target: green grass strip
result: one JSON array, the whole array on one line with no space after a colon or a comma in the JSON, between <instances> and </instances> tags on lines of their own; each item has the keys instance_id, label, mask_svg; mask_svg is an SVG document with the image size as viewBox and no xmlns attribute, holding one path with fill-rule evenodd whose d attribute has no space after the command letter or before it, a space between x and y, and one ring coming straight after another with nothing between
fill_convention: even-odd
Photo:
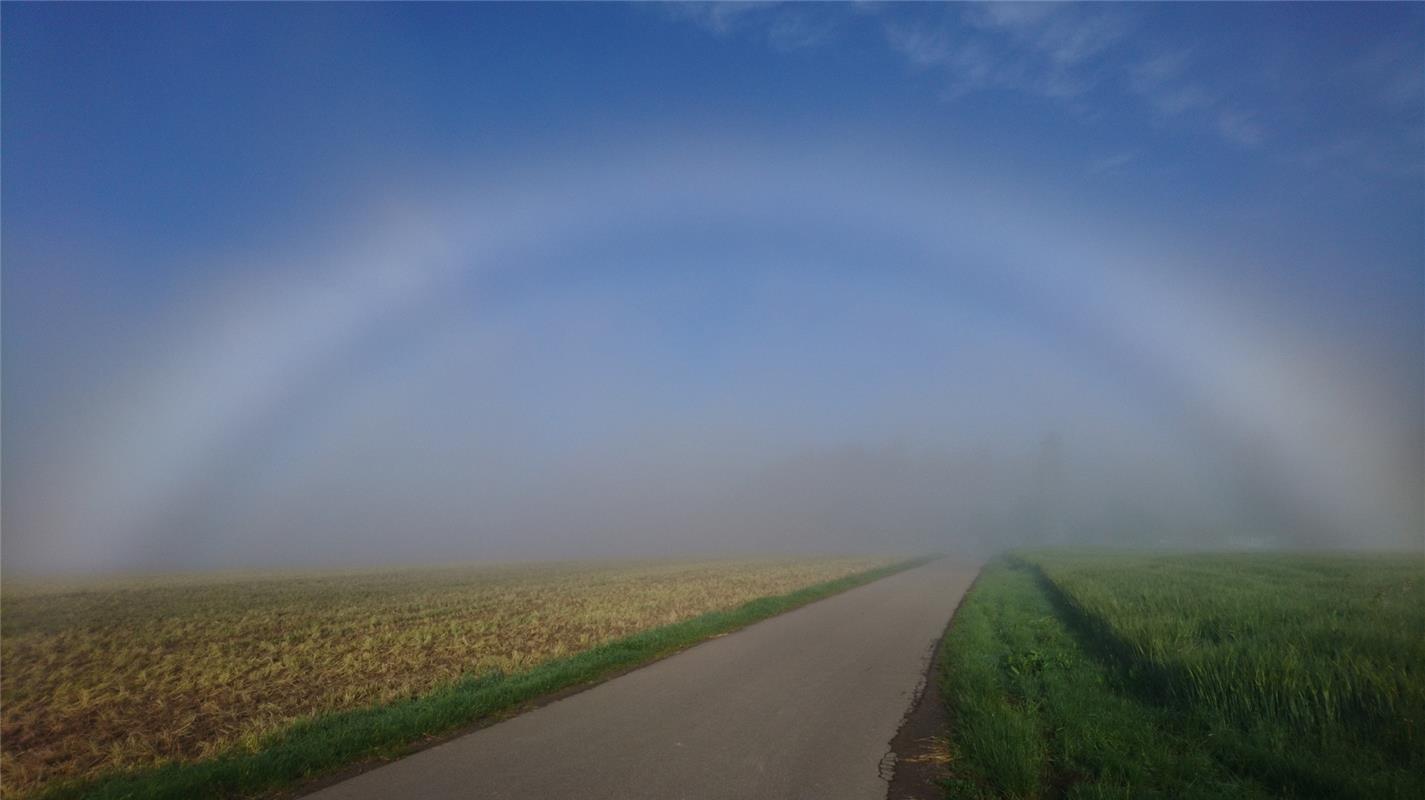
<instances>
[{"instance_id":1,"label":"green grass strip","mask_svg":"<svg viewBox=\"0 0 1425 800\"><path fill-rule=\"evenodd\" d=\"M1391 555L1278 553L1144 554L1062 550L1019 553L1018 564L1034 575L1064 622L1119 680L1121 692L1176 717L1177 729L1195 735L1200 747L1225 767L1281 796L1380 799L1425 797L1425 748L1418 721L1425 719L1425 690L1419 666L1425 654L1419 634L1424 617L1419 603L1425 579L1418 560Z\"/></svg>"},{"instance_id":2,"label":"green grass strip","mask_svg":"<svg viewBox=\"0 0 1425 800\"><path fill-rule=\"evenodd\" d=\"M256 750L236 749L206 761L170 763L159 767L125 772L84 782L63 783L49 787L38 795L46 800L81 797L114 800L126 798L250 797L290 787L365 760L393 758L416 750L419 743L516 709L521 705L562 690L596 683L624 670L662 658L696 643L933 560L922 557L816 584L786 594L760 598L729 610L712 612L688 620L647 630L514 675L494 674L468 677L416 698L325 715L297 723L264 741Z\"/></svg>"},{"instance_id":3,"label":"green grass strip","mask_svg":"<svg viewBox=\"0 0 1425 800\"><path fill-rule=\"evenodd\" d=\"M1117 671L1084 648L1055 607L1037 572L1022 562L1004 558L987 565L957 613L941 647L940 680L950 722L951 761L947 797L981 800L1053 798L1121 798L1125 800L1144 798L1235 798L1263 800L1269 795L1249 779L1236 775L1212 757L1203 733L1182 724L1177 712L1147 703L1124 691Z\"/></svg>"}]
</instances>

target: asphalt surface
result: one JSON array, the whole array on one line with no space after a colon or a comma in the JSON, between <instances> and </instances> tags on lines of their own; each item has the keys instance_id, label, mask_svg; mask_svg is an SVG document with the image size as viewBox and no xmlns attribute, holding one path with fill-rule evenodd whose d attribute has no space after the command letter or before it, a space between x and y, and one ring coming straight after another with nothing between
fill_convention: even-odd
<instances>
[{"instance_id":1,"label":"asphalt surface","mask_svg":"<svg viewBox=\"0 0 1425 800\"><path fill-rule=\"evenodd\" d=\"M882 800L895 759L889 746L915 698L932 648L977 570L977 565L943 559L849 591L745 628L537 709L350 778L310 795L321 800L448 798L739 798L798 798Z\"/></svg>"}]
</instances>

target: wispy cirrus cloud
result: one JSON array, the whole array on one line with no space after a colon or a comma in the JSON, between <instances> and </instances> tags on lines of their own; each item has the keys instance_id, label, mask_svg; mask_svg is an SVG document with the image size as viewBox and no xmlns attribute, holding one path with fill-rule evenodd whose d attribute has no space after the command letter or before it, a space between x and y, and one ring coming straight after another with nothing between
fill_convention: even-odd
<instances>
[{"instance_id":1,"label":"wispy cirrus cloud","mask_svg":"<svg viewBox=\"0 0 1425 800\"><path fill-rule=\"evenodd\" d=\"M773 8L776 4L751 2L745 3L691 2L670 4L663 7L670 16L696 25L704 30L717 35L728 35L741 28L753 16Z\"/></svg>"},{"instance_id":2,"label":"wispy cirrus cloud","mask_svg":"<svg viewBox=\"0 0 1425 800\"><path fill-rule=\"evenodd\" d=\"M1284 34L1278 57L1270 66L1250 57L1236 58L1226 41L1183 34L1141 7L1056 3L980 3L943 6L823 5L767 3L709 3L669 6L668 13L718 36L748 36L782 51L832 47L858 35L880 42L915 74L938 81L938 99L951 104L978 93L1009 92L1035 98L1068 111L1085 125L1097 124L1108 114L1146 124L1177 137L1208 137L1232 152L1266 152L1274 162L1304 169L1368 176L1412 178L1425 171L1425 66L1419 42L1405 34L1375 42L1353 57L1317 53L1308 37ZM1371 108L1369 115L1345 110L1351 104Z\"/></svg>"},{"instance_id":3,"label":"wispy cirrus cloud","mask_svg":"<svg viewBox=\"0 0 1425 800\"><path fill-rule=\"evenodd\" d=\"M884 28L886 39L889 45L912 65L918 68L927 68L941 66L947 64L956 50L952 45L948 32L944 30L933 30L922 25L904 24L888 21Z\"/></svg>"},{"instance_id":4,"label":"wispy cirrus cloud","mask_svg":"<svg viewBox=\"0 0 1425 800\"><path fill-rule=\"evenodd\" d=\"M1222 98L1220 94L1206 88L1194 73L1192 52L1185 49L1159 51L1143 58L1126 70L1124 85L1130 93L1140 98L1159 121L1185 119L1198 121L1225 141L1236 146L1251 148L1262 144L1268 137L1268 129L1258 115L1235 106Z\"/></svg>"},{"instance_id":5,"label":"wispy cirrus cloud","mask_svg":"<svg viewBox=\"0 0 1425 800\"><path fill-rule=\"evenodd\" d=\"M1414 138L1415 147L1409 147L1410 137L1402 137L1404 143L1374 135L1362 134L1319 143L1282 155L1285 161L1315 170L1363 172L1370 175L1382 175L1411 180L1425 180L1425 141L1418 136Z\"/></svg>"},{"instance_id":6,"label":"wispy cirrus cloud","mask_svg":"<svg viewBox=\"0 0 1425 800\"><path fill-rule=\"evenodd\" d=\"M1191 52L1184 49L1169 49L1138 55L1144 45L1131 42L1136 23L1118 9L1043 3L997 3L967 7L962 16L966 24L979 32L1000 36L1006 75L1019 76L1020 80L1001 81L1001 87L1033 92L1050 99L1071 99L1107 83L1109 91L1126 90L1147 105L1149 111L1160 118L1176 118L1197 124L1234 146L1251 148L1262 144L1269 136L1268 126L1255 114L1227 102L1194 75ZM1125 69L1119 60L1137 58L1136 63Z\"/></svg>"},{"instance_id":7,"label":"wispy cirrus cloud","mask_svg":"<svg viewBox=\"0 0 1425 800\"><path fill-rule=\"evenodd\" d=\"M1263 143L1267 136L1266 128L1250 113L1234 109L1219 109L1214 122L1216 131L1226 140L1235 144L1246 147L1254 147Z\"/></svg>"},{"instance_id":8,"label":"wispy cirrus cloud","mask_svg":"<svg viewBox=\"0 0 1425 800\"><path fill-rule=\"evenodd\" d=\"M1141 155L1140 151L1132 150L1111 154L1090 162L1087 170L1089 174L1098 175L1118 172L1139 159Z\"/></svg>"},{"instance_id":9,"label":"wispy cirrus cloud","mask_svg":"<svg viewBox=\"0 0 1425 800\"><path fill-rule=\"evenodd\" d=\"M1187 77L1192 55L1186 50L1165 50L1144 58L1126 70L1126 85L1129 90L1143 98L1152 112L1163 117L1174 117L1182 114L1212 108L1218 99L1205 88Z\"/></svg>"},{"instance_id":10,"label":"wispy cirrus cloud","mask_svg":"<svg viewBox=\"0 0 1425 800\"><path fill-rule=\"evenodd\" d=\"M1098 7L1087 9L1071 9L1063 5L1050 3L992 3L966 6L962 18L970 26L981 30L1001 33L1054 65L1067 68L1083 64L1117 44L1130 31L1130 23L1117 9Z\"/></svg>"},{"instance_id":11,"label":"wispy cirrus cloud","mask_svg":"<svg viewBox=\"0 0 1425 800\"><path fill-rule=\"evenodd\" d=\"M789 51L817 47L829 44L835 40L838 30L837 19L833 16L795 11L784 10L780 13L775 14L767 29L767 36L770 45L778 50Z\"/></svg>"},{"instance_id":12,"label":"wispy cirrus cloud","mask_svg":"<svg viewBox=\"0 0 1425 800\"><path fill-rule=\"evenodd\" d=\"M1097 91L1124 93L1140 102L1157 121L1194 126L1236 147L1257 147L1270 137L1270 126L1260 117L1230 104L1193 74L1192 54L1182 49L1143 53L1144 45L1136 41L1138 20L1132 11L1110 6L1082 6L1054 3L1002 3L970 4L913 13L867 5L854 10L771 3L701 3L671 6L668 13L718 36L741 34L762 38L775 49L792 50L830 45L850 18L877 19L882 41L914 70L938 74L944 81L939 95L949 102L983 91L1012 91L1063 104L1089 118L1085 97Z\"/></svg>"},{"instance_id":13,"label":"wispy cirrus cloud","mask_svg":"<svg viewBox=\"0 0 1425 800\"><path fill-rule=\"evenodd\" d=\"M1129 30L1126 20L1111 10L1098 9L1083 15L1069 16L1051 4L995 4L955 9L952 15L938 20L885 18L882 31L889 46L917 68L940 68L947 81L945 95L952 99L977 91L997 89L1017 91L1059 100L1075 99L1093 89L1103 77L1093 62Z\"/></svg>"},{"instance_id":14,"label":"wispy cirrus cloud","mask_svg":"<svg viewBox=\"0 0 1425 800\"><path fill-rule=\"evenodd\" d=\"M664 7L673 18L689 22L716 36L726 36L738 33L749 33L763 39L771 47L780 51L790 51L818 47L829 44L835 40L840 17L834 10L812 5L803 6L770 2L696 2L671 4Z\"/></svg>"},{"instance_id":15,"label":"wispy cirrus cloud","mask_svg":"<svg viewBox=\"0 0 1425 800\"><path fill-rule=\"evenodd\" d=\"M1406 37L1383 42L1368 50L1345 70L1345 75L1355 83L1375 87L1370 93L1376 102L1388 108L1419 112L1425 102L1425 71L1420 63L1418 50Z\"/></svg>"}]
</instances>

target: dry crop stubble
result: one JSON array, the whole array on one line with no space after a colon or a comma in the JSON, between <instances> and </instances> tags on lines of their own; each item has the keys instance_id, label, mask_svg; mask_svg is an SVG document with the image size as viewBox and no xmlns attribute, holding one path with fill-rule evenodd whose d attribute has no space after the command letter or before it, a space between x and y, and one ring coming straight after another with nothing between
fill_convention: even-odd
<instances>
[{"instance_id":1,"label":"dry crop stubble","mask_svg":"<svg viewBox=\"0 0 1425 800\"><path fill-rule=\"evenodd\" d=\"M168 576L97 583L6 585L0 654L3 658L3 780L8 793L33 790L57 779L84 778L119 769L209 757L235 745L251 745L294 721L332 711L414 697L471 673L523 670L633 633L888 564L885 558L823 558L685 562L527 564L311 573Z\"/></svg>"}]
</instances>

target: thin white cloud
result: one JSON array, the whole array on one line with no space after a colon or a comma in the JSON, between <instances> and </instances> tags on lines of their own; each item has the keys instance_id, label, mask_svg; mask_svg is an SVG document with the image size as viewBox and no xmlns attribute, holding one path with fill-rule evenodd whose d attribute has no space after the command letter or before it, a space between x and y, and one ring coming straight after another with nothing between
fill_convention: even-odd
<instances>
[{"instance_id":1,"label":"thin white cloud","mask_svg":"<svg viewBox=\"0 0 1425 800\"><path fill-rule=\"evenodd\" d=\"M1150 55L1128 70L1125 84L1128 90L1139 97L1160 120L1172 118L1202 119L1211 131L1230 144L1240 147L1256 147L1265 141L1269 132L1258 116L1228 105L1215 93L1207 89L1193 77L1191 54L1186 50L1166 50Z\"/></svg>"},{"instance_id":2,"label":"thin white cloud","mask_svg":"<svg viewBox=\"0 0 1425 800\"><path fill-rule=\"evenodd\" d=\"M884 26L884 35L889 46L916 68L926 68L945 64L950 59L951 49L949 36L944 31L933 31L921 26L905 24L889 19Z\"/></svg>"},{"instance_id":3,"label":"thin white cloud","mask_svg":"<svg viewBox=\"0 0 1425 800\"><path fill-rule=\"evenodd\" d=\"M948 103L985 90L1017 92L1056 103L1086 122L1098 119L1090 95L1112 92L1134 99L1149 122L1213 136L1229 147L1252 151L1274 141L1290 141L1280 110L1254 101L1203 67L1198 48L1143 40L1133 11L1116 6L1008 2L908 8L867 5L833 7L752 2L678 4L668 12L715 35L743 34L764 40L768 46L785 51L827 46L845 32L847 18L878 27L885 45L915 71L941 78L938 97ZM1377 44L1338 72L1353 87L1360 87L1376 106L1397 114L1425 111L1425 67L1417 44L1403 37ZM1308 168L1329 166L1372 174L1414 177L1425 167L1425 138L1416 122L1403 131L1383 131L1367 146L1350 139L1318 141L1278 160Z\"/></svg>"},{"instance_id":4,"label":"thin white cloud","mask_svg":"<svg viewBox=\"0 0 1425 800\"><path fill-rule=\"evenodd\" d=\"M953 100L978 91L994 89L1013 91L1069 102L1091 91L1101 80L1091 61L1117 41L1125 27L1117 18L1103 13L1067 13L1053 6L1012 4L1004 7L966 7L956 25L953 20L926 23L886 18L883 23L883 36L890 47L917 69L940 69L945 79L943 98Z\"/></svg>"},{"instance_id":5,"label":"thin white cloud","mask_svg":"<svg viewBox=\"0 0 1425 800\"><path fill-rule=\"evenodd\" d=\"M1141 61L1132 68L1129 73L1130 82L1137 88L1144 91L1159 87L1182 77L1187 71L1190 64L1191 54L1187 49L1158 52Z\"/></svg>"},{"instance_id":6,"label":"thin white cloud","mask_svg":"<svg viewBox=\"0 0 1425 800\"><path fill-rule=\"evenodd\" d=\"M1417 181L1425 179L1425 141L1417 132L1416 147L1389 146L1388 142L1375 140L1365 135L1356 135L1311 145L1281 157L1283 161L1310 169L1331 171L1345 178L1346 173L1376 175Z\"/></svg>"},{"instance_id":7,"label":"thin white cloud","mask_svg":"<svg viewBox=\"0 0 1425 800\"><path fill-rule=\"evenodd\" d=\"M1392 110L1419 112L1425 105L1425 65L1422 61L1420 48L1410 41L1397 39L1385 42L1369 50L1345 70L1344 74L1354 87L1365 87L1367 94L1380 104Z\"/></svg>"},{"instance_id":8,"label":"thin white cloud","mask_svg":"<svg viewBox=\"0 0 1425 800\"><path fill-rule=\"evenodd\" d=\"M1038 29L1061 8L1051 3L1043 2L1023 2L1019 3L988 3L976 4L968 7L967 20L984 27L1027 30Z\"/></svg>"},{"instance_id":9,"label":"thin white cloud","mask_svg":"<svg viewBox=\"0 0 1425 800\"><path fill-rule=\"evenodd\" d=\"M946 61L952 70L951 81L961 92L989 88L1007 89L1061 101L1071 101L1095 89L1102 76L1097 60L1120 42L1130 28L1126 20L1115 11L1095 8L1091 10L1048 4L991 4L965 7L960 18L966 41L963 50L975 52L971 59L951 58Z\"/></svg>"},{"instance_id":10,"label":"thin white cloud","mask_svg":"<svg viewBox=\"0 0 1425 800\"><path fill-rule=\"evenodd\" d=\"M1207 109L1216 104L1216 98L1198 83L1191 82L1188 76L1191 63L1191 54L1185 50L1173 50L1156 53L1144 59L1128 70L1126 84L1129 90L1143 98L1154 112L1163 117L1177 116L1187 112Z\"/></svg>"},{"instance_id":11,"label":"thin white cloud","mask_svg":"<svg viewBox=\"0 0 1425 800\"><path fill-rule=\"evenodd\" d=\"M1099 158L1091 162L1088 167L1088 172L1094 175L1118 172L1128 165L1138 160L1141 154L1137 151L1124 151Z\"/></svg>"},{"instance_id":12,"label":"thin white cloud","mask_svg":"<svg viewBox=\"0 0 1425 800\"><path fill-rule=\"evenodd\" d=\"M1222 109L1216 116L1215 126L1217 131L1224 139L1235 144L1246 147L1254 147L1262 144L1266 137L1266 130L1250 114L1229 109Z\"/></svg>"},{"instance_id":13,"label":"thin white cloud","mask_svg":"<svg viewBox=\"0 0 1425 800\"><path fill-rule=\"evenodd\" d=\"M1089 10L1064 4L1042 3L990 3L967 7L964 18L967 23L978 28L1007 34L1029 50L1062 67L1072 67L1083 63L1111 48L1127 34L1129 27L1125 19L1115 11L1099 7Z\"/></svg>"},{"instance_id":14,"label":"thin white cloud","mask_svg":"<svg viewBox=\"0 0 1425 800\"><path fill-rule=\"evenodd\" d=\"M1180 86L1166 87L1147 92L1144 97L1155 112L1163 116L1177 116L1187 113L1211 109L1217 102L1216 97L1198 84L1188 84Z\"/></svg>"},{"instance_id":15,"label":"thin white cloud","mask_svg":"<svg viewBox=\"0 0 1425 800\"><path fill-rule=\"evenodd\" d=\"M806 13L800 10L784 9L776 13L767 29L767 35L770 46L781 51L790 51L814 48L827 45L835 40L837 29L836 18L830 15Z\"/></svg>"},{"instance_id":16,"label":"thin white cloud","mask_svg":"<svg viewBox=\"0 0 1425 800\"><path fill-rule=\"evenodd\" d=\"M770 2L699 2L671 4L665 7L673 18L689 22L714 35L721 37L749 31L765 40L771 48L784 52L825 46L835 40L839 14L826 12L818 7Z\"/></svg>"},{"instance_id":17,"label":"thin white cloud","mask_svg":"<svg viewBox=\"0 0 1425 800\"><path fill-rule=\"evenodd\" d=\"M754 15L772 8L774 4L758 2L689 2L670 4L663 6L667 13L678 19L693 23L704 30L719 36L725 36L740 28Z\"/></svg>"},{"instance_id":18,"label":"thin white cloud","mask_svg":"<svg viewBox=\"0 0 1425 800\"><path fill-rule=\"evenodd\" d=\"M1098 88L1109 74L1102 57L1130 46L1131 20L1114 10L1043 3L992 3L965 7L955 35L946 28L886 19L883 26L888 44L918 69L941 68L948 82L941 96L950 101L974 92L993 89L1016 91L1067 104L1071 110L1083 110L1082 97ZM1238 147L1258 147L1269 137L1269 128L1261 117L1228 104L1193 75L1192 53L1184 48L1152 53L1126 72L1121 87L1138 98L1159 121L1180 117Z\"/></svg>"}]
</instances>

